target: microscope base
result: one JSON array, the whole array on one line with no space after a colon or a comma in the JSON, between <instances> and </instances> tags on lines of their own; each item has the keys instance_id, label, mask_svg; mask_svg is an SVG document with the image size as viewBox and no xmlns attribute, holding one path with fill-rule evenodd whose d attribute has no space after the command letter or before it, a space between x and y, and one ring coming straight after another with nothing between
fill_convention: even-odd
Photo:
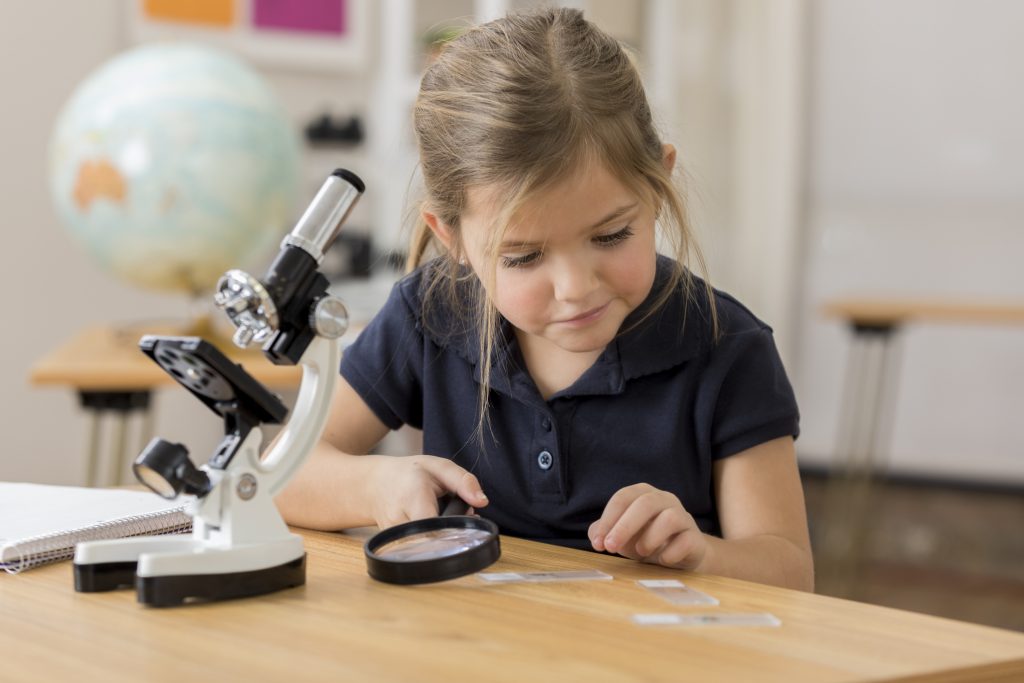
<instances>
[{"instance_id":1,"label":"microscope base","mask_svg":"<svg viewBox=\"0 0 1024 683\"><path fill-rule=\"evenodd\" d=\"M129 562L113 562L89 564L75 564L73 568L74 572L74 587L76 592L104 592L124 588L135 587L137 561Z\"/></svg>"},{"instance_id":2,"label":"microscope base","mask_svg":"<svg viewBox=\"0 0 1024 683\"><path fill-rule=\"evenodd\" d=\"M260 595L305 584L305 554L298 558L280 565L257 570L214 574L195 574L156 576L137 576L137 562L116 562L89 564L75 564L74 569L75 591L80 592L101 592L124 588L136 588L138 602L156 607L181 605L186 602L225 600Z\"/></svg>"},{"instance_id":3,"label":"microscope base","mask_svg":"<svg viewBox=\"0 0 1024 683\"><path fill-rule=\"evenodd\" d=\"M138 576L135 581L138 602L155 607L174 606L189 602L200 602L226 600L260 595L305 584L306 554L298 558L281 565L258 570L220 574L203 574L160 576Z\"/></svg>"},{"instance_id":4,"label":"microscope base","mask_svg":"<svg viewBox=\"0 0 1024 683\"><path fill-rule=\"evenodd\" d=\"M123 588L136 588L139 603L155 606L179 605L186 602L223 600L258 595L305 584L305 557L301 537L287 532L283 537L232 546L219 546L202 539L184 536L137 537L80 543L76 548L74 567L75 590L79 592L100 592Z\"/></svg>"}]
</instances>

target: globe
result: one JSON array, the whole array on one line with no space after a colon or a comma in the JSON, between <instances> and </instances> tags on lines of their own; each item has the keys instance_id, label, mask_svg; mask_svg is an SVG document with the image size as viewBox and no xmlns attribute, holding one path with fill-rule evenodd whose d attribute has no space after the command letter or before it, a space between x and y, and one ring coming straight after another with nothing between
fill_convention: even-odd
<instances>
[{"instance_id":1,"label":"globe","mask_svg":"<svg viewBox=\"0 0 1024 683\"><path fill-rule=\"evenodd\" d=\"M109 273L132 284L156 290L184 291L195 295L211 290L224 270L245 266L248 259L263 255L284 236L293 212L298 184L298 139L280 104L262 78L240 60L210 48L179 44L154 44L127 51L101 66L79 85L59 115L51 141L50 183L56 210L65 227Z\"/></svg>"}]
</instances>

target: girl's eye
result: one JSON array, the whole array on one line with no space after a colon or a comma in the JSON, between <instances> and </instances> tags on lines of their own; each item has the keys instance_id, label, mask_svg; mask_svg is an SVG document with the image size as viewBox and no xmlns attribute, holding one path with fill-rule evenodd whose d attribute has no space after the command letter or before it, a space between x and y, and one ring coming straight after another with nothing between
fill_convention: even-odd
<instances>
[{"instance_id":1,"label":"girl's eye","mask_svg":"<svg viewBox=\"0 0 1024 683\"><path fill-rule=\"evenodd\" d=\"M605 247L614 246L622 242L634 234L630 226L627 226L618 231L610 234L594 236L593 240L597 245Z\"/></svg>"},{"instance_id":2,"label":"girl's eye","mask_svg":"<svg viewBox=\"0 0 1024 683\"><path fill-rule=\"evenodd\" d=\"M535 262L540 256L540 252L532 252L521 256L511 257L501 257L503 267L508 268L519 268L527 266Z\"/></svg>"}]
</instances>

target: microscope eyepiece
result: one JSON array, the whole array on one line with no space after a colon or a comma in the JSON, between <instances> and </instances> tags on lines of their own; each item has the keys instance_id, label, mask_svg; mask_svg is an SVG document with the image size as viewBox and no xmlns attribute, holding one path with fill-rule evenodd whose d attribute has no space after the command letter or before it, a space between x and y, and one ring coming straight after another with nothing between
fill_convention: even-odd
<instances>
[{"instance_id":1,"label":"microscope eyepiece","mask_svg":"<svg viewBox=\"0 0 1024 683\"><path fill-rule=\"evenodd\" d=\"M346 169L340 168L333 170L332 175L344 179L353 185L361 195L365 191L365 185L361 179L354 173Z\"/></svg>"},{"instance_id":2,"label":"microscope eyepiece","mask_svg":"<svg viewBox=\"0 0 1024 683\"><path fill-rule=\"evenodd\" d=\"M311 255L319 265L322 260L325 252L334 241L349 213L365 189L363 181L353 173L345 169L337 169L327 179L290 234L283 239L282 246L297 246Z\"/></svg>"}]
</instances>

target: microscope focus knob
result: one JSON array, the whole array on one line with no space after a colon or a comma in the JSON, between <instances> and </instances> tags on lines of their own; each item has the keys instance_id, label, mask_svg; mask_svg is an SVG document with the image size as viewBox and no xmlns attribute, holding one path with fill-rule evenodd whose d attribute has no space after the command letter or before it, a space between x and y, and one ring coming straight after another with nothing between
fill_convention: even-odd
<instances>
[{"instance_id":1,"label":"microscope focus knob","mask_svg":"<svg viewBox=\"0 0 1024 683\"><path fill-rule=\"evenodd\" d=\"M349 317L347 309L340 299L329 294L317 300L312 306L310 316L310 325L319 336L329 339L336 339L340 337L347 331L349 323Z\"/></svg>"}]
</instances>

